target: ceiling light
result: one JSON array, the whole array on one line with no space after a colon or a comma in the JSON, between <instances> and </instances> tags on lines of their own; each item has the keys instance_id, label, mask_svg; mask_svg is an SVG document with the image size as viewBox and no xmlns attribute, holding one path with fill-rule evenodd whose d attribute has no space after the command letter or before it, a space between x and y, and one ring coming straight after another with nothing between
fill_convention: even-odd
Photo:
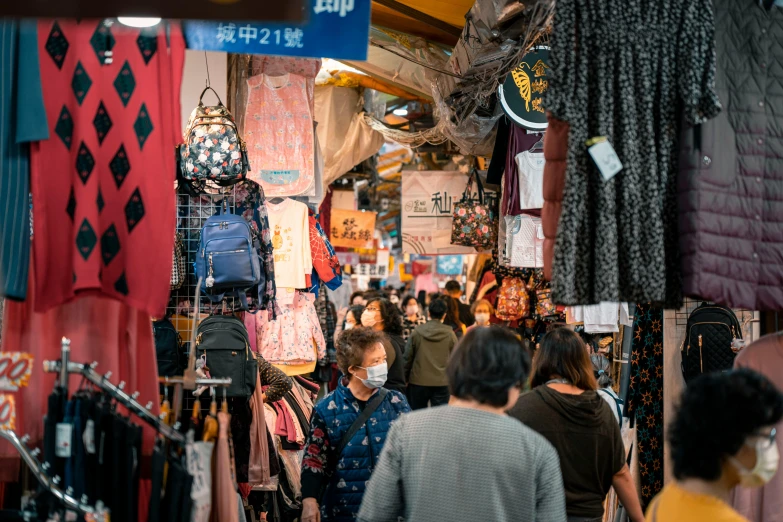
<instances>
[{"instance_id":1,"label":"ceiling light","mask_svg":"<svg viewBox=\"0 0 783 522\"><path fill-rule=\"evenodd\" d=\"M397 109L393 110L393 114L397 116L407 116L408 112L408 110L404 108L399 108L401 109Z\"/></svg>"},{"instance_id":2,"label":"ceiling light","mask_svg":"<svg viewBox=\"0 0 783 522\"><path fill-rule=\"evenodd\" d=\"M156 25L161 22L161 18L151 17L118 17L117 20L122 24L130 27L141 28L151 27Z\"/></svg>"}]
</instances>

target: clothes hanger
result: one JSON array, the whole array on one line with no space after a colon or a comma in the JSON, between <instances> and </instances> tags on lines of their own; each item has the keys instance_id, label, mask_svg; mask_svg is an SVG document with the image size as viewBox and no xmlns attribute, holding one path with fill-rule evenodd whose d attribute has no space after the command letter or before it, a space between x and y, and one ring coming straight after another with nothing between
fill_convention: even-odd
<instances>
[{"instance_id":1,"label":"clothes hanger","mask_svg":"<svg viewBox=\"0 0 783 522\"><path fill-rule=\"evenodd\" d=\"M223 392L223 400L221 406L221 412L228 414L229 413L226 395L226 388L224 387L222 388Z\"/></svg>"},{"instance_id":2,"label":"clothes hanger","mask_svg":"<svg viewBox=\"0 0 783 522\"><path fill-rule=\"evenodd\" d=\"M279 197L274 197L267 200L269 201L269 202L276 205L281 203L287 199L289 198Z\"/></svg>"},{"instance_id":3,"label":"clothes hanger","mask_svg":"<svg viewBox=\"0 0 783 522\"><path fill-rule=\"evenodd\" d=\"M218 425L216 417L217 415L217 405L214 385L211 388L212 401L210 405L209 415L205 418L203 430L202 441L207 442L213 442L216 440L218 432Z\"/></svg>"},{"instance_id":4,"label":"clothes hanger","mask_svg":"<svg viewBox=\"0 0 783 522\"><path fill-rule=\"evenodd\" d=\"M168 386L164 388L164 400L160 408L160 418L163 423L168 425L170 423L171 415L171 405L169 399L169 390Z\"/></svg>"},{"instance_id":5,"label":"clothes hanger","mask_svg":"<svg viewBox=\"0 0 783 522\"><path fill-rule=\"evenodd\" d=\"M542 152L543 150L544 134L542 131L540 139L535 143L532 146L529 150L529 152Z\"/></svg>"}]
</instances>

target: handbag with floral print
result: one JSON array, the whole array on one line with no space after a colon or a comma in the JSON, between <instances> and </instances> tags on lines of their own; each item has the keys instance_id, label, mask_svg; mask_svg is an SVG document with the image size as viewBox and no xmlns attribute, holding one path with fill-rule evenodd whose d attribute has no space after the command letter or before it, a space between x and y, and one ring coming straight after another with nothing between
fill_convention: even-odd
<instances>
[{"instance_id":1,"label":"handbag with floral print","mask_svg":"<svg viewBox=\"0 0 783 522\"><path fill-rule=\"evenodd\" d=\"M179 168L183 177L188 180L213 180L221 184L231 184L245 178L250 168L246 145L240 136L234 118L218 97L218 106L205 106L201 100L208 89L217 94L210 86L202 91L198 105L191 114L184 136L184 143L179 146Z\"/></svg>"},{"instance_id":2,"label":"handbag with floral print","mask_svg":"<svg viewBox=\"0 0 783 522\"><path fill-rule=\"evenodd\" d=\"M471 173L466 188L460 201L454 204L451 240L451 244L472 247L480 249L491 248L497 243L497 225L493 209L486 203L483 187L479 176L474 169ZM471 190L474 178L478 189L478 202L474 201L471 197Z\"/></svg>"}]
</instances>

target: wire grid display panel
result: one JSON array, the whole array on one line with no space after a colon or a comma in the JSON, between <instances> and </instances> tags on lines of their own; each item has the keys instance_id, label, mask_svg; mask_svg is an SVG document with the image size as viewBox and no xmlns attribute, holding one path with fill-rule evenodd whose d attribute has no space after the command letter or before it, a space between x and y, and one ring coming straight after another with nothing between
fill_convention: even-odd
<instances>
[{"instance_id":1,"label":"wire grid display panel","mask_svg":"<svg viewBox=\"0 0 783 522\"><path fill-rule=\"evenodd\" d=\"M685 297L684 306L675 312L676 327L686 327L689 316L694 310L704 302L709 303L709 301L690 298ZM742 309L732 309L741 324L743 339L751 339L751 323L754 313L752 310Z\"/></svg>"}]
</instances>

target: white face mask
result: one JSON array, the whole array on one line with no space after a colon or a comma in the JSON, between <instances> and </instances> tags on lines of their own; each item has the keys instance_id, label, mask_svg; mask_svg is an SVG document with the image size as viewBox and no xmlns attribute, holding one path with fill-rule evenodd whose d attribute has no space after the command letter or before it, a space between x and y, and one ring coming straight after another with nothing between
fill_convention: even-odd
<instances>
[{"instance_id":1,"label":"white face mask","mask_svg":"<svg viewBox=\"0 0 783 522\"><path fill-rule=\"evenodd\" d=\"M354 323L350 323L346 322L344 328L344 330L349 330L353 328L354 328L355 324Z\"/></svg>"},{"instance_id":2,"label":"white face mask","mask_svg":"<svg viewBox=\"0 0 783 522\"><path fill-rule=\"evenodd\" d=\"M387 363L385 362L378 365L365 368L363 366L358 368L366 369L368 377L367 379L363 379L356 377L367 387L372 389L381 388L387 379L388 369Z\"/></svg>"},{"instance_id":3,"label":"white face mask","mask_svg":"<svg viewBox=\"0 0 783 522\"><path fill-rule=\"evenodd\" d=\"M372 327L378 322L376 319L376 311L366 310L362 313L361 320L361 325L368 327Z\"/></svg>"},{"instance_id":4,"label":"white face mask","mask_svg":"<svg viewBox=\"0 0 783 522\"><path fill-rule=\"evenodd\" d=\"M488 313L476 313L475 316L476 322L481 325L485 325L489 323L490 318L490 314Z\"/></svg>"},{"instance_id":5,"label":"white face mask","mask_svg":"<svg viewBox=\"0 0 783 522\"><path fill-rule=\"evenodd\" d=\"M416 305L412 305L407 307L406 306L406 311L407 315L411 316L419 314L418 313L418 306Z\"/></svg>"},{"instance_id":6,"label":"white face mask","mask_svg":"<svg viewBox=\"0 0 783 522\"><path fill-rule=\"evenodd\" d=\"M779 453L777 443L770 444L769 440L764 439L756 441L753 445L745 443L750 447L754 447L756 455L756 463L753 469L746 469L735 457L730 457L729 461L733 464L739 475L741 486L749 488L755 488L763 486L768 483L775 475L778 469L779 461Z\"/></svg>"},{"instance_id":7,"label":"white face mask","mask_svg":"<svg viewBox=\"0 0 783 522\"><path fill-rule=\"evenodd\" d=\"M389 301L393 304L398 304L400 300L398 295L391 295L389 299Z\"/></svg>"}]
</instances>

